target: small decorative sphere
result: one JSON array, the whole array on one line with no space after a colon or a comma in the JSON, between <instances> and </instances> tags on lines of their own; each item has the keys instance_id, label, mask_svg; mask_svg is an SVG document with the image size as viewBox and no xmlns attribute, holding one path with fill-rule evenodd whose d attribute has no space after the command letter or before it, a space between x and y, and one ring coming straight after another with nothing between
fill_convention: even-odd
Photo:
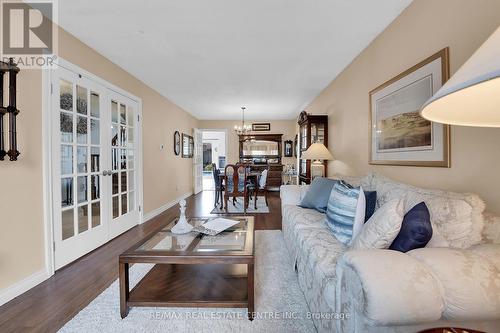
<instances>
[{"instance_id":1,"label":"small decorative sphere","mask_svg":"<svg viewBox=\"0 0 500 333\"><path fill-rule=\"evenodd\" d=\"M179 205L182 207L186 206L186 201L187 200L183 199L179 201Z\"/></svg>"}]
</instances>

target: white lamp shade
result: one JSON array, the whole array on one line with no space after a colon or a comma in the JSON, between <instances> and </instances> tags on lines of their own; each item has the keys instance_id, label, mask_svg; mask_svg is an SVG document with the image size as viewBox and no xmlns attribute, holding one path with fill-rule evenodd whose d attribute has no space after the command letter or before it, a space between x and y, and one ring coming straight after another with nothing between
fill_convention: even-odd
<instances>
[{"instance_id":1,"label":"white lamp shade","mask_svg":"<svg viewBox=\"0 0 500 333\"><path fill-rule=\"evenodd\" d=\"M333 156L325 146L324 144L320 143L314 143L302 154L301 158L305 159L316 160L333 160Z\"/></svg>"},{"instance_id":2,"label":"white lamp shade","mask_svg":"<svg viewBox=\"0 0 500 333\"><path fill-rule=\"evenodd\" d=\"M500 127L500 26L459 70L437 91L435 95L424 104L421 110L421 115L426 119L437 122L455 125L487 127Z\"/></svg>"}]
</instances>

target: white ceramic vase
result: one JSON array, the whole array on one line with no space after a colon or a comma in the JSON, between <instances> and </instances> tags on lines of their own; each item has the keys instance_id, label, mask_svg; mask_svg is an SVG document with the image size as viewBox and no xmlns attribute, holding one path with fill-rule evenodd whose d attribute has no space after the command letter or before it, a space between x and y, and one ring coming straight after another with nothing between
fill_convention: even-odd
<instances>
[{"instance_id":1,"label":"white ceramic vase","mask_svg":"<svg viewBox=\"0 0 500 333\"><path fill-rule=\"evenodd\" d=\"M180 208L180 216L178 221L175 226L171 229L171 232L175 234L182 234L189 233L193 228L193 226L189 224L185 215L186 206L186 202L184 199L179 202Z\"/></svg>"}]
</instances>

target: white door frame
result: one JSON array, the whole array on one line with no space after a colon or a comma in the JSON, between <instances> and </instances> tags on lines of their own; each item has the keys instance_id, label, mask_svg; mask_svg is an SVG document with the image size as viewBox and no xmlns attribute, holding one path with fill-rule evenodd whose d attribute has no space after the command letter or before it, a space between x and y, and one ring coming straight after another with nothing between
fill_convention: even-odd
<instances>
[{"instance_id":1,"label":"white door frame","mask_svg":"<svg viewBox=\"0 0 500 333\"><path fill-rule=\"evenodd\" d=\"M226 157L226 165L228 162L227 158L228 148L228 130L229 129L225 128L218 129L214 128L207 129L203 128L198 129L203 132L224 132L225 139L225 151L224 153Z\"/></svg>"},{"instance_id":2,"label":"white door frame","mask_svg":"<svg viewBox=\"0 0 500 333\"><path fill-rule=\"evenodd\" d=\"M202 132L202 138L203 138L203 132L223 132L224 134L224 149L225 147L224 155L226 158L226 166L228 162L228 155L227 157L228 149L228 129L226 128L218 129L212 128L208 129L204 128L199 128L201 129L197 129ZM193 174L195 171L193 166L193 168ZM203 184L202 186L202 192L203 190ZM203 178L202 180L202 185L203 183ZM203 143L203 139L202 139L202 143Z\"/></svg>"},{"instance_id":3,"label":"white door frame","mask_svg":"<svg viewBox=\"0 0 500 333\"><path fill-rule=\"evenodd\" d=\"M51 84L52 78L52 69L42 69L42 138L43 202L44 212L43 217L44 223L45 263L46 279L55 273L54 247L53 226L53 208L52 191L54 190L52 184L52 135L54 130L51 125L52 120L52 88ZM142 140L142 99L75 65L59 57L56 62L59 66L79 74L115 92L133 100L138 103L138 112L140 120L138 127L138 145L141 149L137 152L138 164L138 168L137 201L140 208L140 217L139 224L142 224L144 219L143 204L143 154L142 149L143 145Z\"/></svg>"},{"instance_id":4,"label":"white door frame","mask_svg":"<svg viewBox=\"0 0 500 333\"><path fill-rule=\"evenodd\" d=\"M203 191L203 131L197 128L193 128L193 138L194 142L193 153L193 192L195 195ZM197 185L197 178L201 178L200 179L201 184L199 189ZM198 174L197 165L201 170L201 174L202 175Z\"/></svg>"}]
</instances>

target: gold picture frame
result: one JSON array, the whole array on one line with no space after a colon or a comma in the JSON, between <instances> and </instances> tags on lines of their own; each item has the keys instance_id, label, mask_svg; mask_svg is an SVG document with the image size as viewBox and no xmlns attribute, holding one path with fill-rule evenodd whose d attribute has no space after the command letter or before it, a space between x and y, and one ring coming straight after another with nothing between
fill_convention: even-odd
<instances>
[{"instance_id":1,"label":"gold picture frame","mask_svg":"<svg viewBox=\"0 0 500 333\"><path fill-rule=\"evenodd\" d=\"M450 126L428 121L421 117L418 112L423 103L435 93L449 78L449 49L445 48L436 53L369 92L369 165L376 165L443 167L449 168L451 163L450 148Z\"/></svg>"}]
</instances>

